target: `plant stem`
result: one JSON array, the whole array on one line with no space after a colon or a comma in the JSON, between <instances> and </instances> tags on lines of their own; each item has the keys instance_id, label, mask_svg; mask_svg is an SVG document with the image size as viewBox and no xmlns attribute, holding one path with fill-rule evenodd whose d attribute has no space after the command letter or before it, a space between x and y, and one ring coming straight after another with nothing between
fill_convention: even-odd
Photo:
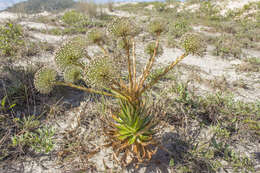
<instances>
[{"instance_id":1,"label":"plant stem","mask_svg":"<svg viewBox=\"0 0 260 173\"><path fill-rule=\"evenodd\" d=\"M159 45L159 36L156 41L155 50L154 48L153 56L151 56L147 64L145 69L144 70L140 80L139 85L137 90L141 88L142 88L143 85L145 80L146 80L149 74L155 60L155 59Z\"/></svg>"},{"instance_id":2,"label":"plant stem","mask_svg":"<svg viewBox=\"0 0 260 173\"><path fill-rule=\"evenodd\" d=\"M158 79L160 79L164 76L171 70L172 70L175 65L176 65L183 59L188 55L188 53L184 53L168 66L164 69L164 71L149 83L140 91L139 96L146 90L150 88L160 80Z\"/></svg>"},{"instance_id":3,"label":"plant stem","mask_svg":"<svg viewBox=\"0 0 260 173\"><path fill-rule=\"evenodd\" d=\"M132 40L133 46L133 51L132 49L133 59L133 88L134 86L133 90L135 91L136 87L137 89L136 84L136 62L135 47L135 43L134 39Z\"/></svg>"},{"instance_id":4,"label":"plant stem","mask_svg":"<svg viewBox=\"0 0 260 173\"><path fill-rule=\"evenodd\" d=\"M130 55L130 49L128 45L128 43L126 37L123 37L123 40L126 46L127 44L127 47L125 48L127 56L128 66L129 80L129 85L130 83L129 90L130 93L133 85L132 76L131 64Z\"/></svg>"},{"instance_id":5,"label":"plant stem","mask_svg":"<svg viewBox=\"0 0 260 173\"><path fill-rule=\"evenodd\" d=\"M95 90L91 88L87 88L76 85L71 83L59 82L55 82L55 85L67 86L73 88L81 90L86 92L98 94L112 97L118 97L118 96L111 94L107 92Z\"/></svg>"}]
</instances>

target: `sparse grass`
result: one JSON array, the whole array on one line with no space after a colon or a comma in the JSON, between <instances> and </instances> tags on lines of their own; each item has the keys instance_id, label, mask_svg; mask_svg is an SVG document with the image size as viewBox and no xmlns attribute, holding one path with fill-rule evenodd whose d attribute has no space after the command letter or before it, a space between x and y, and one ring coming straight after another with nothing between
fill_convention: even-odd
<instances>
[{"instance_id":1,"label":"sparse grass","mask_svg":"<svg viewBox=\"0 0 260 173\"><path fill-rule=\"evenodd\" d=\"M53 136L55 131L49 127L41 126L40 121L34 116L29 116L13 117L7 114L1 113L0 118L0 125L1 123L0 132L1 139L0 148L1 148L0 155L0 160L3 161L12 159L17 158L22 155L29 155L35 153L48 153L53 149L54 145Z\"/></svg>"},{"instance_id":2,"label":"sparse grass","mask_svg":"<svg viewBox=\"0 0 260 173\"><path fill-rule=\"evenodd\" d=\"M40 52L41 46L43 47L41 42L30 41L23 29L21 25L14 23L16 22L8 22L1 26L0 27L0 39L1 37L0 46L0 56L4 57L19 58L24 58L36 55Z\"/></svg>"},{"instance_id":3,"label":"sparse grass","mask_svg":"<svg viewBox=\"0 0 260 173\"><path fill-rule=\"evenodd\" d=\"M216 42L216 47L214 51L214 54L218 56L225 57L230 57L241 58L242 54L242 47L241 43L239 43L237 39L231 36L226 35L222 35Z\"/></svg>"},{"instance_id":4,"label":"sparse grass","mask_svg":"<svg viewBox=\"0 0 260 173\"><path fill-rule=\"evenodd\" d=\"M187 137L180 137L184 142L186 144L180 144L184 150L179 150L172 158L174 162L173 170L182 170L191 171L196 168L202 171L214 172L222 168L240 172L243 171L254 171L254 163L251 159L241 152L241 153L234 148L233 140L239 139L245 142L249 140L257 141L259 134L256 129L259 129L259 122L258 118L260 114L259 102L252 103L248 103L240 101L235 101L233 96L227 93L209 94L205 96L197 96L192 89L190 89L186 83L180 83L175 81L172 87L168 86L166 90L162 89L159 89L160 94L158 96L163 101L164 109L166 110L167 122L174 124L176 131L177 131ZM186 134L197 130L198 135L193 137ZM199 126L190 128L193 123L198 123ZM204 134L205 127L207 132L206 136L199 136Z\"/></svg>"},{"instance_id":5,"label":"sparse grass","mask_svg":"<svg viewBox=\"0 0 260 173\"><path fill-rule=\"evenodd\" d=\"M0 96L2 97L6 96L7 98L7 103L8 105L15 104L16 104L15 110L16 109L23 109L29 105L33 105L34 101L35 103L35 98L36 92L34 88L32 78L37 69L28 67L27 69L16 67L10 67L6 66L4 69L7 74L7 76L0 82L4 84L2 89L1 87L2 93L5 94ZM28 114L31 112L27 112Z\"/></svg>"},{"instance_id":6,"label":"sparse grass","mask_svg":"<svg viewBox=\"0 0 260 173\"><path fill-rule=\"evenodd\" d=\"M237 71L246 72L259 72L260 70L260 58L254 57L250 58L249 58L244 61L246 62L241 63L243 64L237 65L236 69Z\"/></svg>"}]
</instances>

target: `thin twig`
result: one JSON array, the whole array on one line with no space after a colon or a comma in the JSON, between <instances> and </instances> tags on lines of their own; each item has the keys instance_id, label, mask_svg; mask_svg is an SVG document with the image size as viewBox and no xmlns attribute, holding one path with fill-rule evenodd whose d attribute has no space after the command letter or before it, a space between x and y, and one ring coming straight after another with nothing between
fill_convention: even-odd
<instances>
[{"instance_id":1,"label":"thin twig","mask_svg":"<svg viewBox=\"0 0 260 173\"><path fill-rule=\"evenodd\" d=\"M59 82L55 82L55 85L67 86L69 87L78 89L86 92L98 94L105 95L105 96L118 97L118 96L108 93L109 92L95 90L91 88L87 88L83 87L70 83Z\"/></svg>"}]
</instances>

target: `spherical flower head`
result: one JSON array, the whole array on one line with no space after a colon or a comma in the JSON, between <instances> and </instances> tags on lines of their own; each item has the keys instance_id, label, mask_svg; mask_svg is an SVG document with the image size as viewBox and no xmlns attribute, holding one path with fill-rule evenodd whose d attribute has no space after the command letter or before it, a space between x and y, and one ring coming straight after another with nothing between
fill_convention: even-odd
<instances>
[{"instance_id":1,"label":"spherical flower head","mask_svg":"<svg viewBox=\"0 0 260 173\"><path fill-rule=\"evenodd\" d=\"M70 65L72 66L68 66L65 70L63 75L64 77L65 82L72 83L74 83L80 80L82 76L82 69L74 65Z\"/></svg>"},{"instance_id":2,"label":"spherical flower head","mask_svg":"<svg viewBox=\"0 0 260 173\"><path fill-rule=\"evenodd\" d=\"M82 47L71 41L69 41L59 49L56 53L55 57L55 61L58 67L63 71L67 68L65 67L75 64L79 64L79 60L84 56L84 49Z\"/></svg>"},{"instance_id":3,"label":"spherical flower head","mask_svg":"<svg viewBox=\"0 0 260 173\"><path fill-rule=\"evenodd\" d=\"M154 54L154 50L156 49L156 42L152 42L150 43L146 46L145 53L146 53L151 56L155 55ZM157 50L156 51L156 56L161 56L163 53L163 49L160 45L159 43Z\"/></svg>"},{"instance_id":4,"label":"spherical flower head","mask_svg":"<svg viewBox=\"0 0 260 173\"><path fill-rule=\"evenodd\" d=\"M184 35L181 40L182 46L186 52L186 53L191 54L195 54L201 56L202 56L206 49L206 45L204 41L197 35L195 34L188 33Z\"/></svg>"},{"instance_id":5,"label":"spherical flower head","mask_svg":"<svg viewBox=\"0 0 260 173\"><path fill-rule=\"evenodd\" d=\"M163 32L165 31L165 23L164 21L160 19L157 19L155 20L150 23L148 28L150 33L157 35L159 35Z\"/></svg>"},{"instance_id":6,"label":"spherical flower head","mask_svg":"<svg viewBox=\"0 0 260 173\"><path fill-rule=\"evenodd\" d=\"M103 87L110 87L111 83L111 79L115 78L116 74L117 74L115 65L113 63L108 57L97 57L96 59L92 60L89 64L87 68L88 69L86 75L85 75L87 83L88 83L94 87L98 87L96 88Z\"/></svg>"},{"instance_id":7,"label":"spherical flower head","mask_svg":"<svg viewBox=\"0 0 260 173\"><path fill-rule=\"evenodd\" d=\"M132 37L136 36L140 32L140 28L131 20L126 18L117 18L110 24L109 29L109 30L114 36L119 37L126 37L130 36Z\"/></svg>"},{"instance_id":8,"label":"spherical flower head","mask_svg":"<svg viewBox=\"0 0 260 173\"><path fill-rule=\"evenodd\" d=\"M52 90L56 80L57 74L57 72L55 70L45 67L36 72L34 79L34 85L35 87L40 93L45 94L50 93Z\"/></svg>"}]
</instances>

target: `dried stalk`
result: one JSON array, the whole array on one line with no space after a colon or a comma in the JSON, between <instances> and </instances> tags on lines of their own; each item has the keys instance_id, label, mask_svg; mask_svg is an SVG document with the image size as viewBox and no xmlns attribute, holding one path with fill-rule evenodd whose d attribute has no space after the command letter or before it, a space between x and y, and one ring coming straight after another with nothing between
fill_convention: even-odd
<instances>
[{"instance_id":1,"label":"dried stalk","mask_svg":"<svg viewBox=\"0 0 260 173\"><path fill-rule=\"evenodd\" d=\"M146 80L152 67L155 60L155 59L159 45L159 38L157 38L156 44L153 54L153 56L151 56L147 64L145 69L144 70L142 75L140 79L139 85L137 89L137 90L141 88L142 88L143 85L145 80Z\"/></svg>"},{"instance_id":2,"label":"dried stalk","mask_svg":"<svg viewBox=\"0 0 260 173\"><path fill-rule=\"evenodd\" d=\"M160 79L165 75L171 70L173 69L175 65L176 65L188 55L187 53L184 53L167 67L166 67L164 71L153 80L149 83L140 91L139 96L145 91L150 88L155 84L157 83L159 79Z\"/></svg>"}]
</instances>

